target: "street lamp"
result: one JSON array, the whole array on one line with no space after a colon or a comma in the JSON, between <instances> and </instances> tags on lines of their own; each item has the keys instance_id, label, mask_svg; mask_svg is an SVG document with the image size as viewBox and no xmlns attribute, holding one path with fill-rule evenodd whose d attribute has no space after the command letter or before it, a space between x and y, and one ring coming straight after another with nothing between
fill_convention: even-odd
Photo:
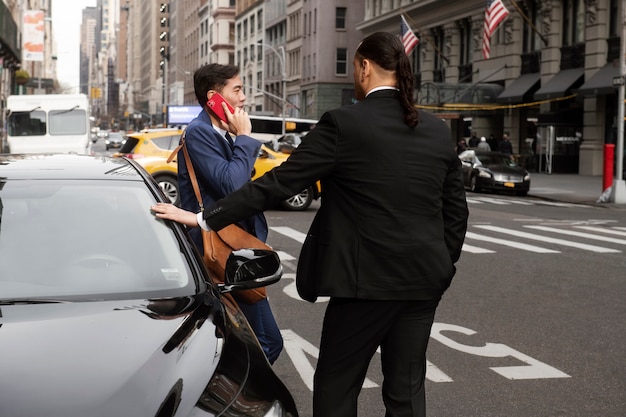
<instances>
[{"instance_id":1,"label":"street lamp","mask_svg":"<svg viewBox=\"0 0 626 417\"><path fill-rule=\"evenodd\" d=\"M273 52L278 56L281 67L282 89L282 135L285 136L286 114L286 85L287 79L286 75L285 54L285 48L282 46L279 47L280 52L271 46L265 44L261 41L258 41L258 44L269 49Z\"/></svg>"}]
</instances>

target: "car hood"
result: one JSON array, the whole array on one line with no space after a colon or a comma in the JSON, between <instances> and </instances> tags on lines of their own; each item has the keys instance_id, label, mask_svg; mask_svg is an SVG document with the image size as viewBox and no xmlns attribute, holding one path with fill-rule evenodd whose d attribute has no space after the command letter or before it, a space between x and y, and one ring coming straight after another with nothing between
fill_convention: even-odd
<instances>
[{"instance_id":1,"label":"car hood","mask_svg":"<svg viewBox=\"0 0 626 417\"><path fill-rule=\"evenodd\" d=\"M502 164L490 164L482 166L494 172L505 174L514 175L525 175L526 171L524 168L517 166L510 166Z\"/></svg>"},{"instance_id":2,"label":"car hood","mask_svg":"<svg viewBox=\"0 0 626 417\"><path fill-rule=\"evenodd\" d=\"M20 416L131 416L154 415L172 392L183 392L181 408L191 409L209 381L217 366L223 345L216 335L216 327L210 319L215 312L205 308L205 313L198 314L199 308L179 309L176 314L155 313L152 303L145 300L127 300L112 302L92 302L4 305L0 307L0 413L3 417Z\"/></svg>"}]
</instances>

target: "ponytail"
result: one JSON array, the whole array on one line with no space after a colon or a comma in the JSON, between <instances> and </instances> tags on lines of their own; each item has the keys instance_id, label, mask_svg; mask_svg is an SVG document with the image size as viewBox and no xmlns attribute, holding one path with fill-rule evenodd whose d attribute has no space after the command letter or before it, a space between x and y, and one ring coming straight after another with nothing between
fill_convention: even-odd
<instances>
[{"instance_id":1,"label":"ponytail","mask_svg":"<svg viewBox=\"0 0 626 417\"><path fill-rule=\"evenodd\" d=\"M404 119L406 124L411 127L417 126L418 122L418 113L415 107L413 92L414 84L414 79L411 68L410 62L406 54L402 43L398 37L390 33L384 32L377 32L365 38L361 43L357 49L357 53L363 57L374 62L382 68L388 71L396 71L397 87L400 90L401 100L405 115Z\"/></svg>"}]
</instances>

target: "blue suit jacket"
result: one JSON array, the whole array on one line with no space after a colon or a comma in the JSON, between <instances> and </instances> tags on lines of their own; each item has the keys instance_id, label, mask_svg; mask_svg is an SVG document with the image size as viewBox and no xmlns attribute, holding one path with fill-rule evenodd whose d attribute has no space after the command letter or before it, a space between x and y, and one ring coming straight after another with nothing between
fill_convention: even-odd
<instances>
[{"instance_id":1,"label":"blue suit jacket","mask_svg":"<svg viewBox=\"0 0 626 417\"><path fill-rule=\"evenodd\" d=\"M203 200L204 207L210 207L213 203L238 189L243 185L250 181L252 169L258 156L261 143L253 138L243 135L237 137L232 148L227 141L213 126L209 115L203 110L190 123L186 129L185 140L196 175ZM178 179L181 196L181 206L186 210L198 212L200 209L190 181L184 155L180 149L177 159L178 163ZM268 231L265 216L261 212L239 222L243 228L263 241L267 238ZM198 248L202 251L201 235L199 228L189 230Z\"/></svg>"}]
</instances>

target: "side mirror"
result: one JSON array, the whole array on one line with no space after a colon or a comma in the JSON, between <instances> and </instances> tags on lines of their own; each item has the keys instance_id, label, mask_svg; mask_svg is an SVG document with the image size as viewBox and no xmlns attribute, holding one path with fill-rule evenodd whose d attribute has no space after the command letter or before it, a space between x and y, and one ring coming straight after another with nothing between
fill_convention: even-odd
<instances>
[{"instance_id":1,"label":"side mirror","mask_svg":"<svg viewBox=\"0 0 626 417\"><path fill-rule=\"evenodd\" d=\"M279 256L276 252L264 249L240 249L232 252L227 259L225 269L225 282L219 286L222 293L238 290L252 289L270 285L279 281L283 271Z\"/></svg>"}]
</instances>

